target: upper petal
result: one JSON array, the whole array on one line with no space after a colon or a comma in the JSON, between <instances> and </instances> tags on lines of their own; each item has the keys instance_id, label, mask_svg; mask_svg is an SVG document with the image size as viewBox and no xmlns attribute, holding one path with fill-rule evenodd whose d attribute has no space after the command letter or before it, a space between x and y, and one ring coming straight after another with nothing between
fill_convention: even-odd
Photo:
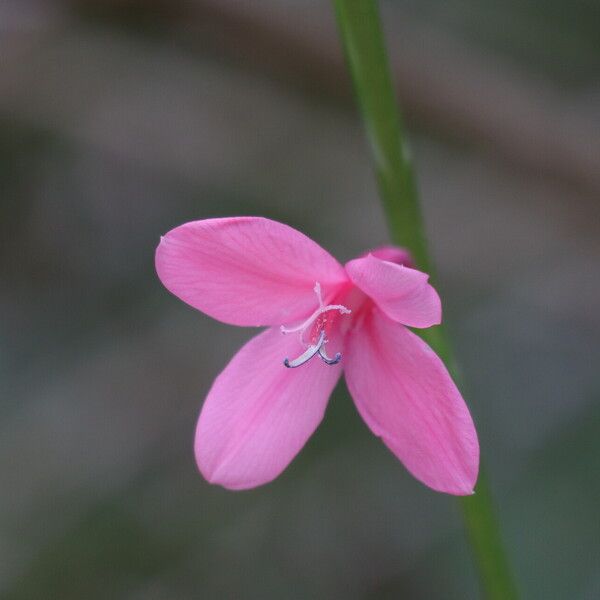
<instances>
[{"instance_id":1,"label":"upper petal","mask_svg":"<svg viewBox=\"0 0 600 600\"><path fill-rule=\"evenodd\" d=\"M415 477L433 489L457 495L471 494L477 478L479 462L479 446L473 422L465 402L442 362L426 343L403 326L390 320L375 307L351 333L347 343L345 358L345 374L349 390L361 415L373 433L379 436Z\"/></svg>"},{"instance_id":2,"label":"upper petal","mask_svg":"<svg viewBox=\"0 0 600 600\"><path fill-rule=\"evenodd\" d=\"M184 301L214 318L232 324L244 326L258 326L288 323L307 315L317 307L317 300L313 290L316 282L320 282L324 297L347 279L343 268L333 257L316 243L298 231L286 225L261 217L237 217L212 219L190 222L175 228L163 236L156 252L156 271L167 289Z\"/></svg>"},{"instance_id":3,"label":"upper petal","mask_svg":"<svg viewBox=\"0 0 600 600\"><path fill-rule=\"evenodd\" d=\"M377 258L390 262L411 267L415 266L414 265L411 254L407 249L400 247L390 245L386 245L373 249L363 255L366 256L370 253Z\"/></svg>"},{"instance_id":4,"label":"upper petal","mask_svg":"<svg viewBox=\"0 0 600 600\"><path fill-rule=\"evenodd\" d=\"M365 293L372 298L379 307L388 317L405 325L420 328L424 328L439 324L441 320L441 301L436 291L428 282L428 275L414 269L377 258L371 254L364 257L353 260L346 264L346 270L353 283Z\"/></svg>"},{"instance_id":5,"label":"upper petal","mask_svg":"<svg viewBox=\"0 0 600 600\"><path fill-rule=\"evenodd\" d=\"M304 351L297 335L283 335L273 327L253 338L239 351L215 381L202 408L196 431L195 452L199 469L207 480L230 489L247 489L269 482L280 474L300 450L322 420L328 399L342 371L340 365L328 366L316 357L298 369L288 369L282 364L285 357L293 358Z\"/></svg>"}]
</instances>

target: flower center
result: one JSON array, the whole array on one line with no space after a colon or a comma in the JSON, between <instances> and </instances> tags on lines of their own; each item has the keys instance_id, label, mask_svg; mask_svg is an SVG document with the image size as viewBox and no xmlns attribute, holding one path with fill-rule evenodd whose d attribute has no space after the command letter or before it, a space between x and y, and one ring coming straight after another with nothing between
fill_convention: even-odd
<instances>
[{"instance_id":1,"label":"flower center","mask_svg":"<svg viewBox=\"0 0 600 600\"><path fill-rule=\"evenodd\" d=\"M295 368L304 364L317 354L327 365L333 365L339 363L342 357L341 353L336 353L334 358L330 358L326 352L325 347L329 341L327 335L332 329L332 325L338 315L350 314L351 310L340 304L333 304L325 305L322 296L320 283L316 282L314 289L319 306L304 322L297 326L291 328L280 326L282 334L299 333L301 342L306 348L305 352L295 359L284 358L284 365L289 368Z\"/></svg>"}]
</instances>

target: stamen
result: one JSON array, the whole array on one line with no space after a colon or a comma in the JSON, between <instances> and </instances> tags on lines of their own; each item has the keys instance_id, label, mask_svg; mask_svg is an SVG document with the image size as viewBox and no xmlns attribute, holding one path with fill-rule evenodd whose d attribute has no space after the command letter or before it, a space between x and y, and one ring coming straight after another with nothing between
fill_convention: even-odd
<instances>
[{"instance_id":1,"label":"stamen","mask_svg":"<svg viewBox=\"0 0 600 600\"><path fill-rule=\"evenodd\" d=\"M334 358L332 359L327 356L324 346L321 346L318 351L320 357L326 364L331 365L335 365L341 361L342 355L340 352L337 352Z\"/></svg>"},{"instance_id":2,"label":"stamen","mask_svg":"<svg viewBox=\"0 0 600 600\"><path fill-rule=\"evenodd\" d=\"M324 313L333 310L338 310L342 314L350 314L351 310L342 305L329 305L325 306L322 306L315 310L309 318L298 326L292 328L288 328L282 325L280 328L281 333L286 334L299 332L304 330L315 321L315 319Z\"/></svg>"},{"instance_id":3,"label":"stamen","mask_svg":"<svg viewBox=\"0 0 600 600\"><path fill-rule=\"evenodd\" d=\"M321 331L319 339L317 344L309 346L307 350L303 354L297 358L291 361L287 358L284 359L284 365L289 368L295 368L300 366L304 364L319 352L325 342L325 331Z\"/></svg>"},{"instance_id":4,"label":"stamen","mask_svg":"<svg viewBox=\"0 0 600 600\"><path fill-rule=\"evenodd\" d=\"M320 281L315 283L315 285L313 289L317 297L319 306L304 322L297 326L289 328L282 325L280 327L280 331L284 334L295 333L307 329L314 321L318 317L325 312L332 310L339 310L340 314L349 314L351 311L342 305L329 305L325 306L323 301Z\"/></svg>"},{"instance_id":5,"label":"stamen","mask_svg":"<svg viewBox=\"0 0 600 600\"><path fill-rule=\"evenodd\" d=\"M339 363L342 357L341 353L337 352L334 358L330 358L325 351L325 346L327 343L326 337L327 317L320 316L330 311L339 311L340 315L350 314L352 311L345 306L340 304L332 305L325 305L323 301L320 282L315 282L314 291L317 297L318 303L318 308L302 323L294 327L290 327L280 326L280 331L284 334L295 333L300 332L300 340L307 348L304 353L295 359L290 361L288 357L284 359L284 365L288 368L296 368L306 363L317 354L327 365L334 365ZM312 344L305 339L305 334L316 328L319 335L317 342Z\"/></svg>"}]
</instances>

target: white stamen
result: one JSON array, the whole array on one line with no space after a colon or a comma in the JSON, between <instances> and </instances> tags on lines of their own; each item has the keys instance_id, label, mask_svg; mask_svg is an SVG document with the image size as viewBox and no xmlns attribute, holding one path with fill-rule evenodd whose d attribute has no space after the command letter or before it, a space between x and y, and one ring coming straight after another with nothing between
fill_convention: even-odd
<instances>
[{"instance_id":1,"label":"white stamen","mask_svg":"<svg viewBox=\"0 0 600 600\"><path fill-rule=\"evenodd\" d=\"M334 358L330 358L325 351L325 346L328 341L325 337L325 330L321 328L318 340L316 344L311 344L304 339L305 332L310 329L316 320L325 313L337 310L342 315L351 313L350 309L343 305L338 304L334 305L325 305L323 301L321 287L320 283L316 281L314 289L319 305L317 309L303 322L297 326L291 327L280 326L281 333L285 334L301 332L300 338L302 343L307 347L306 351L299 357L291 361L286 357L284 361L284 365L289 368L295 368L304 364L318 353L320 358L328 365L334 365L340 362L342 355L338 351ZM327 321L327 317L323 317L322 321L323 325Z\"/></svg>"},{"instance_id":2,"label":"white stamen","mask_svg":"<svg viewBox=\"0 0 600 600\"><path fill-rule=\"evenodd\" d=\"M284 359L284 365L289 368L295 368L300 366L304 364L310 360L315 354L319 353L325 341L325 332L322 330L319 339L316 345L311 345L302 355L295 359L291 361L287 358Z\"/></svg>"},{"instance_id":3,"label":"white stamen","mask_svg":"<svg viewBox=\"0 0 600 600\"><path fill-rule=\"evenodd\" d=\"M307 329L310 324L320 315L331 310L339 310L341 314L348 314L352 312L349 309L342 305L329 305L325 306L322 298L322 294L320 282L316 281L313 289L317 297L319 306L311 315L311 316L298 326L290 328L280 325L280 331L284 334L295 333Z\"/></svg>"},{"instance_id":4,"label":"white stamen","mask_svg":"<svg viewBox=\"0 0 600 600\"><path fill-rule=\"evenodd\" d=\"M325 306L322 306L315 310L309 318L298 326L291 328L280 326L280 331L284 334L294 333L306 330L315 320L319 316L324 313L333 310L338 310L342 314L350 314L351 310L342 305L329 305Z\"/></svg>"},{"instance_id":5,"label":"white stamen","mask_svg":"<svg viewBox=\"0 0 600 600\"><path fill-rule=\"evenodd\" d=\"M320 357L326 364L330 365L334 365L340 362L342 354L338 351L333 359L328 357L325 350L324 346L321 346L318 351Z\"/></svg>"}]
</instances>

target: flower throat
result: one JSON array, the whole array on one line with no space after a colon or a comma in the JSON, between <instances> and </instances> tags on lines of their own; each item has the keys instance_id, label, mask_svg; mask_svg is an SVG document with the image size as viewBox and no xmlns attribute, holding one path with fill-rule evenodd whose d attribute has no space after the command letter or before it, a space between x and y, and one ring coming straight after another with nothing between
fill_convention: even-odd
<instances>
[{"instance_id":1,"label":"flower throat","mask_svg":"<svg viewBox=\"0 0 600 600\"><path fill-rule=\"evenodd\" d=\"M327 355L325 347L328 342L327 334L331 331L331 326L335 319L330 313L335 310L341 315L349 315L352 311L342 304L333 304L325 305L322 296L320 283L316 281L314 291L317 297L319 306L303 323L295 327L287 328L282 325L280 329L283 334L300 333L300 342L307 347L304 353L292 360L286 357L283 362L287 368L296 368L304 364L317 355L326 365L335 365L341 361L342 355L339 351L332 359Z\"/></svg>"}]
</instances>

